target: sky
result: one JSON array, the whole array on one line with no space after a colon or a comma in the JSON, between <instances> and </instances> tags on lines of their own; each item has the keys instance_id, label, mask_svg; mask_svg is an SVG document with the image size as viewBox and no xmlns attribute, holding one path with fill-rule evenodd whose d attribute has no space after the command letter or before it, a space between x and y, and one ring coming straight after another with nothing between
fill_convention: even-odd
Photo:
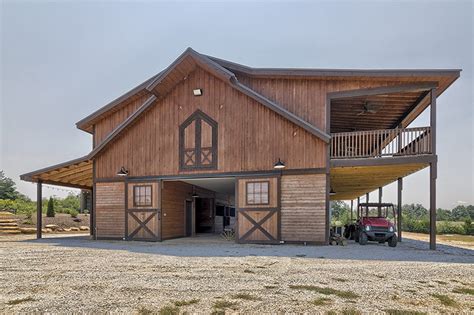
<instances>
[{"instance_id":1,"label":"sky","mask_svg":"<svg viewBox=\"0 0 474 315\"><path fill-rule=\"evenodd\" d=\"M463 203L474 204L473 43L473 1L244 1L240 2L220 1L207 2L119 1L1 1L0 169L16 181L19 190L35 200L35 184L19 181L20 174L85 155L91 150L91 136L75 127L76 122L163 69L189 46L200 52L255 67L360 68L365 69L392 68L447 68L462 69L461 77L438 99L438 163L437 202L439 207L450 208ZM429 205L429 171L425 169L404 179L403 202ZM396 183L384 187L384 201L396 203ZM429 113L425 111L412 125L429 126ZM43 195L64 195L69 191L58 191L46 186ZM378 193L372 193L370 199L375 200Z\"/></svg>"}]
</instances>

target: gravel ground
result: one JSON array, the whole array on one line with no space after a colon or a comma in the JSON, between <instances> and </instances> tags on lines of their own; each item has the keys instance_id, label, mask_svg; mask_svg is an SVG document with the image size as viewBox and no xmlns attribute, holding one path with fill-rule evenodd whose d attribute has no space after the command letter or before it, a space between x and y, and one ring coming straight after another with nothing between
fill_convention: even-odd
<instances>
[{"instance_id":1,"label":"gravel ground","mask_svg":"<svg viewBox=\"0 0 474 315\"><path fill-rule=\"evenodd\" d=\"M48 235L48 239L34 240L29 236L0 236L0 313L38 312L47 313L140 313L174 311L194 313L226 312L231 313L324 313L328 311L372 313L376 311L407 310L431 313L474 313L474 251L441 245L437 251L429 251L425 242L406 240L395 249L374 243L363 247L352 243L345 247L283 245L279 246L243 245L228 242L212 237L199 237L192 239L180 239L157 243L108 241L91 241L85 236L66 237Z\"/></svg>"}]
</instances>

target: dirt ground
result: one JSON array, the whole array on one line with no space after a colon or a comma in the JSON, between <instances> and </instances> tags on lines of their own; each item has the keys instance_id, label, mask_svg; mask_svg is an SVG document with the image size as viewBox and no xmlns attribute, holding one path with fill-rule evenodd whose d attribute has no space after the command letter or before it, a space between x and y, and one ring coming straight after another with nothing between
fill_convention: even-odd
<instances>
[{"instance_id":1,"label":"dirt ground","mask_svg":"<svg viewBox=\"0 0 474 315\"><path fill-rule=\"evenodd\" d=\"M470 235L452 235L448 234L446 235L437 235L437 241L439 244L450 245L474 250L474 236ZM404 236L411 239L429 242L429 234L414 233L408 232L403 232Z\"/></svg>"},{"instance_id":2,"label":"dirt ground","mask_svg":"<svg viewBox=\"0 0 474 315\"><path fill-rule=\"evenodd\" d=\"M20 235L16 236L0 236L0 313L40 312L45 313L99 313L108 312L141 314L210 313L332 313L349 314L383 312L390 314L406 314L399 311L416 311L424 313L474 313L474 251L451 246L440 245L438 251L429 251L425 242L406 240L394 249L377 243L362 246L352 243L344 247L331 246L263 245L240 245L213 237L186 238L156 243L109 241L92 241L85 235L70 237L49 234L46 239L34 240L31 236Z\"/></svg>"}]
</instances>

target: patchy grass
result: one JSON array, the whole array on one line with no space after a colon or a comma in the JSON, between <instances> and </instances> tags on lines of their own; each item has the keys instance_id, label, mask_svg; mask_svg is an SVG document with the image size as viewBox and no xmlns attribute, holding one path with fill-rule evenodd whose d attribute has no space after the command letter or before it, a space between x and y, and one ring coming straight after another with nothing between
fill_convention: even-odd
<instances>
[{"instance_id":1,"label":"patchy grass","mask_svg":"<svg viewBox=\"0 0 474 315\"><path fill-rule=\"evenodd\" d=\"M239 293L231 296L233 297L231 298L237 299L241 299L250 301L254 301L261 300L259 297L246 293Z\"/></svg>"},{"instance_id":2,"label":"patchy grass","mask_svg":"<svg viewBox=\"0 0 474 315\"><path fill-rule=\"evenodd\" d=\"M351 291L347 291L339 290L331 288L326 288L310 285L290 285L289 287L292 289L307 290L316 292L321 294L328 295L335 295L342 298L347 299L354 299L359 297L360 296Z\"/></svg>"},{"instance_id":3,"label":"patchy grass","mask_svg":"<svg viewBox=\"0 0 474 315\"><path fill-rule=\"evenodd\" d=\"M161 315L178 315L179 313L179 307L175 306L165 306L160 309L158 314ZM153 312L152 314L154 314Z\"/></svg>"},{"instance_id":4,"label":"patchy grass","mask_svg":"<svg viewBox=\"0 0 474 315\"><path fill-rule=\"evenodd\" d=\"M156 314L156 312L143 306L142 306L137 310L139 311L137 311L139 315L151 315Z\"/></svg>"},{"instance_id":5,"label":"patchy grass","mask_svg":"<svg viewBox=\"0 0 474 315\"><path fill-rule=\"evenodd\" d=\"M473 295L474 295L474 289L468 288L457 288L452 291L454 293L462 294Z\"/></svg>"},{"instance_id":6,"label":"patchy grass","mask_svg":"<svg viewBox=\"0 0 474 315\"><path fill-rule=\"evenodd\" d=\"M415 311L408 310L390 309L386 309L383 311L389 315L425 315L428 313Z\"/></svg>"},{"instance_id":7,"label":"patchy grass","mask_svg":"<svg viewBox=\"0 0 474 315\"><path fill-rule=\"evenodd\" d=\"M341 314L346 315L358 315L362 313L359 310L352 308L348 309L346 309L342 310Z\"/></svg>"},{"instance_id":8,"label":"patchy grass","mask_svg":"<svg viewBox=\"0 0 474 315\"><path fill-rule=\"evenodd\" d=\"M185 300L177 301L174 302L174 305L178 307L183 306L185 306L199 303L200 300L198 299L192 299L188 301Z\"/></svg>"},{"instance_id":9,"label":"patchy grass","mask_svg":"<svg viewBox=\"0 0 474 315\"><path fill-rule=\"evenodd\" d=\"M17 305L21 303L26 302L34 301L36 300L31 297L25 297L27 298L23 298L11 300L6 303L9 305Z\"/></svg>"},{"instance_id":10,"label":"patchy grass","mask_svg":"<svg viewBox=\"0 0 474 315\"><path fill-rule=\"evenodd\" d=\"M321 297L316 299L311 302L313 305L320 306L324 306L329 304L333 301L329 298Z\"/></svg>"},{"instance_id":11,"label":"patchy grass","mask_svg":"<svg viewBox=\"0 0 474 315\"><path fill-rule=\"evenodd\" d=\"M225 311L220 309L216 310L215 309L212 313L211 311L211 315L225 315Z\"/></svg>"},{"instance_id":12,"label":"patchy grass","mask_svg":"<svg viewBox=\"0 0 474 315\"><path fill-rule=\"evenodd\" d=\"M242 272L247 273L249 273L254 274L255 272L249 269L246 269Z\"/></svg>"},{"instance_id":13,"label":"patchy grass","mask_svg":"<svg viewBox=\"0 0 474 315\"><path fill-rule=\"evenodd\" d=\"M339 282L344 282L342 283L347 282L349 281L349 280L342 278L332 278L332 280Z\"/></svg>"},{"instance_id":14,"label":"patchy grass","mask_svg":"<svg viewBox=\"0 0 474 315\"><path fill-rule=\"evenodd\" d=\"M444 281L439 280L435 280L433 281L441 285L447 285L448 283Z\"/></svg>"},{"instance_id":15,"label":"patchy grass","mask_svg":"<svg viewBox=\"0 0 474 315\"><path fill-rule=\"evenodd\" d=\"M326 315L337 315L337 312L333 310L330 310L326 312Z\"/></svg>"},{"instance_id":16,"label":"patchy grass","mask_svg":"<svg viewBox=\"0 0 474 315\"><path fill-rule=\"evenodd\" d=\"M238 303L225 300L221 300L214 302L213 308L216 309L221 309L230 308L235 310L237 304Z\"/></svg>"},{"instance_id":17,"label":"patchy grass","mask_svg":"<svg viewBox=\"0 0 474 315\"><path fill-rule=\"evenodd\" d=\"M455 300L446 295L440 294L434 294L430 295L438 299L442 305L443 304L444 306L455 307L459 304L455 301Z\"/></svg>"}]
</instances>

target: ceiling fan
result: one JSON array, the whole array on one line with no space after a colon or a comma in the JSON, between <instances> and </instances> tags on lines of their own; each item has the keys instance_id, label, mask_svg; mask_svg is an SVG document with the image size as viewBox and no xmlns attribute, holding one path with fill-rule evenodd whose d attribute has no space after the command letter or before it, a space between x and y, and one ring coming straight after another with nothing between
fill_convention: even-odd
<instances>
[{"instance_id":1,"label":"ceiling fan","mask_svg":"<svg viewBox=\"0 0 474 315\"><path fill-rule=\"evenodd\" d=\"M363 110L357 114L357 116L365 114L373 114L377 113L377 112L380 106L372 104L368 102L366 102L363 107Z\"/></svg>"}]
</instances>

